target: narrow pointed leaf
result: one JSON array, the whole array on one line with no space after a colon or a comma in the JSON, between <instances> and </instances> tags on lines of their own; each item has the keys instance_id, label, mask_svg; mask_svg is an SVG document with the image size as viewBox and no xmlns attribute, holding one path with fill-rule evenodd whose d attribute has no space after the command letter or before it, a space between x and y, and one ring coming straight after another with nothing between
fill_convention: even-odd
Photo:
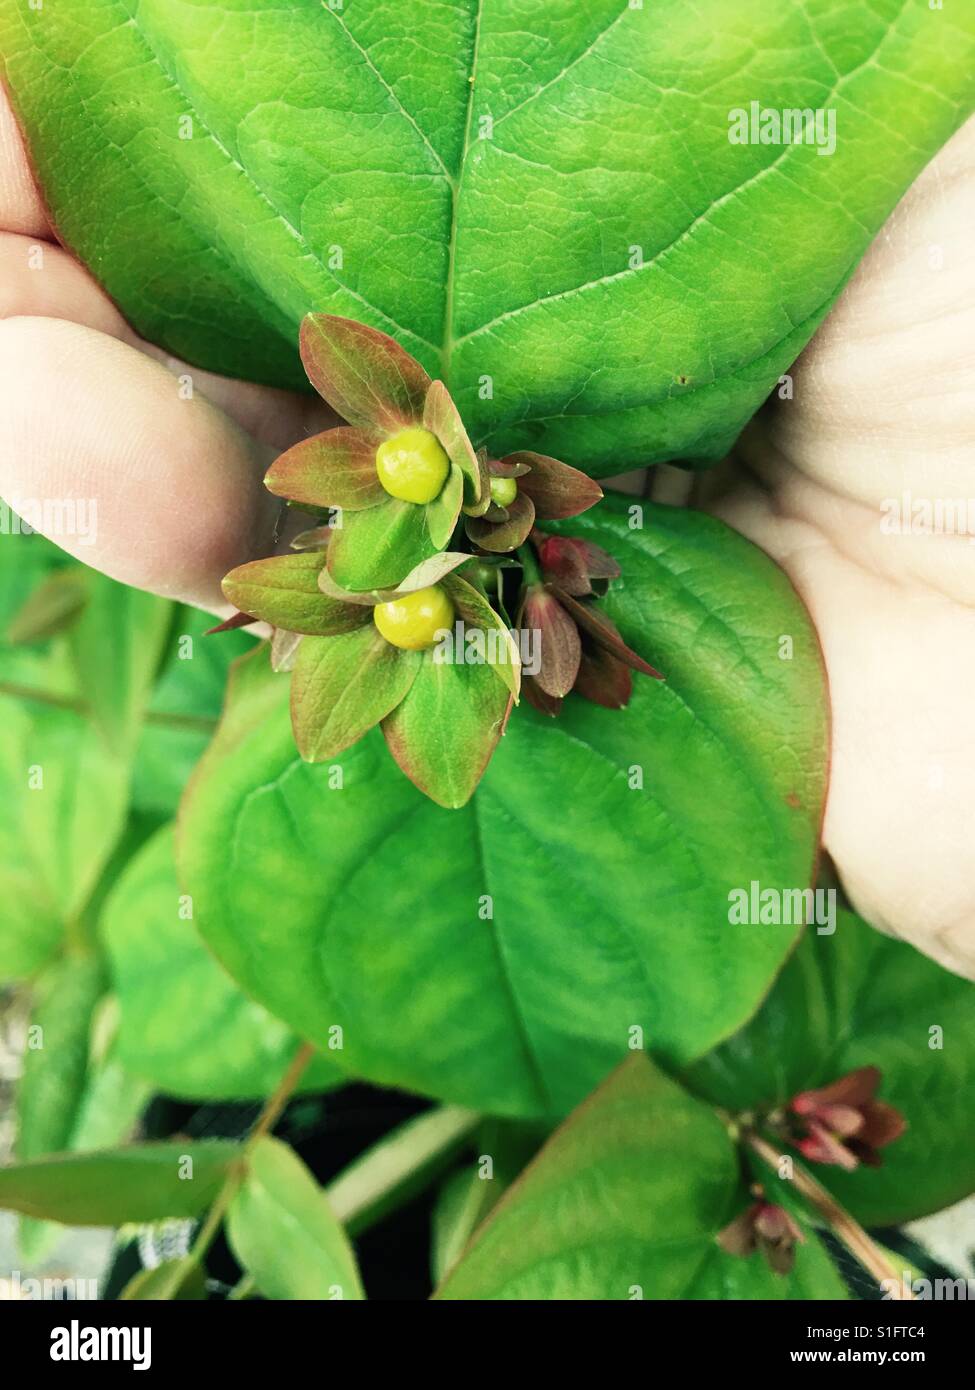
<instances>
[{"instance_id":1,"label":"narrow pointed leaf","mask_svg":"<svg viewBox=\"0 0 975 1390\"><path fill-rule=\"evenodd\" d=\"M368 626L342 636L306 639L301 644L292 674L291 705L295 738L302 757L311 763L325 760L344 750L385 717L407 694L420 666L421 654L395 648L380 635L369 618Z\"/></svg>"},{"instance_id":2,"label":"narrow pointed leaf","mask_svg":"<svg viewBox=\"0 0 975 1390\"><path fill-rule=\"evenodd\" d=\"M601 646L611 655L637 671L663 681L664 676L624 643L613 626L603 622L600 612L591 605L586 605L553 586L553 591L571 616L595 643Z\"/></svg>"},{"instance_id":3,"label":"narrow pointed leaf","mask_svg":"<svg viewBox=\"0 0 975 1390\"><path fill-rule=\"evenodd\" d=\"M265 485L275 495L315 507L341 508L350 511L364 510L377 505L388 497L377 476L376 451L385 436L380 432L354 428L336 428L300 442L277 458L265 475Z\"/></svg>"},{"instance_id":4,"label":"narrow pointed leaf","mask_svg":"<svg viewBox=\"0 0 975 1390\"><path fill-rule=\"evenodd\" d=\"M525 541L535 521L535 507L527 493L520 491L512 503L505 509L506 515L504 520L494 523L487 517L469 517L466 523L467 533L472 542L482 549L495 553L505 553L514 550Z\"/></svg>"},{"instance_id":5,"label":"narrow pointed leaf","mask_svg":"<svg viewBox=\"0 0 975 1390\"><path fill-rule=\"evenodd\" d=\"M575 693L594 703L610 709L620 709L625 707L631 698L633 682L631 671L625 664L609 653L607 649L594 643L584 643L574 689Z\"/></svg>"},{"instance_id":6,"label":"narrow pointed leaf","mask_svg":"<svg viewBox=\"0 0 975 1390\"><path fill-rule=\"evenodd\" d=\"M350 318L321 314L308 314L303 321L300 336L300 349L303 366L313 386L335 411L353 427L378 428L388 433L422 420L424 401L431 382L423 368L388 335Z\"/></svg>"},{"instance_id":7,"label":"narrow pointed leaf","mask_svg":"<svg viewBox=\"0 0 975 1390\"><path fill-rule=\"evenodd\" d=\"M474 792L502 732L512 698L505 686L496 679L489 666L440 662L428 651L409 693L381 725L390 751L403 773L431 799L447 809L465 806Z\"/></svg>"},{"instance_id":8,"label":"narrow pointed leaf","mask_svg":"<svg viewBox=\"0 0 975 1390\"><path fill-rule=\"evenodd\" d=\"M425 506L426 522L432 544L438 548L446 546L450 540L457 522L463 500L464 480L463 472L452 462L447 482L438 497Z\"/></svg>"},{"instance_id":9,"label":"narrow pointed leaf","mask_svg":"<svg viewBox=\"0 0 975 1390\"><path fill-rule=\"evenodd\" d=\"M45 577L11 619L6 634L7 641L13 644L40 642L69 629L79 618L88 600L87 572L80 567L56 570Z\"/></svg>"},{"instance_id":10,"label":"narrow pointed leaf","mask_svg":"<svg viewBox=\"0 0 975 1390\"><path fill-rule=\"evenodd\" d=\"M453 464L459 468L464 478L464 509L476 508L483 511L490 499L489 491L484 485L485 467L474 450L460 415L445 384L439 380L432 383L424 405L423 424L437 436Z\"/></svg>"},{"instance_id":11,"label":"narrow pointed leaf","mask_svg":"<svg viewBox=\"0 0 975 1390\"><path fill-rule=\"evenodd\" d=\"M603 497L602 489L583 472L548 456L528 451L523 451L508 455L502 460L503 464L526 466L528 471L519 483L519 491L526 493L533 501L538 518L544 520L569 518L588 510Z\"/></svg>"},{"instance_id":12,"label":"narrow pointed leaf","mask_svg":"<svg viewBox=\"0 0 975 1390\"><path fill-rule=\"evenodd\" d=\"M341 526L335 529L328 553L328 570L331 577L341 588L359 592L394 587L418 564L436 553L438 548L431 540L425 521L425 507L388 497L382 504L367 511L343 515Z\"/></svg>"},{"instance_id":13,"label":"narrow pointed leaf","mask_svg":"<svg viewBox=\"0 0 975 1390\"><path fill-rule=\"evenodd\" d=\"M207 636L213 636L247 627L259 621L256 615L239 611L221 622L207 629L203 635Z\"/></svg>"},{"instance_id":14,"label":"narrow pointed leaf","mask_svg":"<svg viewBox=\"0 0 975 1390\"><path fill-rule=\"evenodd\" d=\"M362 625L369 619L356 607L326 596L318 586L318 576L325 563L325 553L316 551L284 555L248 563L232 571L223 581L223 589L227 599L239 608L291 633L325 636L348 632Z\"/></svg>"},{"instance_id":15,"label":"narrow pointed leaf","mask_svg":"<svg viewBox=\"0 0 975 1390\"><path fill-rule=\"evenodd\" d=\"M481 593L458 574L448 574L442 580L443 586L450 597L460 618L469 630L484 632L486 640L485 645L491 668L508 688L517 702L520 689L520 659L517 644L505 622ZM497 638L488 638L490 633L497 633Z\"/></svg>"},{"instance_id":16,"label":"narrow pointed leaf","mask_svg":"<svg viewBox=\"0 0 975 1390\"><path fill-rule=\"evenodd\" d=\"M0 1169L0 1208L71 1225L117 1226L127 1222L150 1222L167 1217L194 1217L211 1204L233 1167L241 1161L242 1149L231 1142L186 1140L77 1154L56 1155Z\"/></svg>"}]
</instances>

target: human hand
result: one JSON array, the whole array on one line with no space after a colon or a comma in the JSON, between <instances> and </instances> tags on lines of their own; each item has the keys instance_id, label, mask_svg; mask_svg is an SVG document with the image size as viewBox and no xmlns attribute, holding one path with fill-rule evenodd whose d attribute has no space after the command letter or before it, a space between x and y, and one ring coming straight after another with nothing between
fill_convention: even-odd
<instances>
[{"instance_id":1,"label":"human hand","mask_svg":"<svg viewBox=\"0 0 975 1390\"><path fill-rule=\"evenodd\" d=\"M810 609L824 650L832 699L833 751L824 841L853 902L869 922L912 943L950 968L975 979L975 727L971 705L975 679L975 400L975 119L957 134L915 184L878 237L835 309L793 369L794 399L773 401L743 435L734 465L703 485L712 509L784 565ZM907 493L912 503L958 501L969 534L899 534L892 530Z\"/></svg>"}]
</instances>

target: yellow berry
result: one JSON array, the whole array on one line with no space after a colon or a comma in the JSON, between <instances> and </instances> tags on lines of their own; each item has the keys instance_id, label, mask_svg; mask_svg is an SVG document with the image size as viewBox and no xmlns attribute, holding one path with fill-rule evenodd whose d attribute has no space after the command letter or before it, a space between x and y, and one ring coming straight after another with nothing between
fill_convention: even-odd
<instances>
[{"instance_id":1,"label":"yellow berry","mask_svg":"<svg viewBox=\"0 0 975 1390\"><path fill-rule=\"evenodd\" d=\"M421 650L432 646L439 631L450 629L454 616L454 609L450 599L440 586L433 586L404 595L400 598L376 606L374 610L374 622L381 635L392 645L409 650Z\"/></svg>"},{"instance_id":2,"label":"yellow berry","mask_svg":"<svg viewBox=\"0 0 975 1390\"><path fill-rule=\"evenodd\" d=\"M490 479L490 490L492 501L501 508L509 508L518 494L518 486L515 477L495 476Z\"/></svg>"},{"instance_id":3,"label":"yellow berry","mask_svg":"<svg viewBox=\"0 0 975 1390\"><path fill-rule=\"evenodd\" d=\"M435 435L422 427L410 427L400 431L382 443L377 450L376 463L379 480L387 493L401 500L417 504L432 502L441 492L449 474L450 464L449 458Z\"/></svg>"}]
</instances>

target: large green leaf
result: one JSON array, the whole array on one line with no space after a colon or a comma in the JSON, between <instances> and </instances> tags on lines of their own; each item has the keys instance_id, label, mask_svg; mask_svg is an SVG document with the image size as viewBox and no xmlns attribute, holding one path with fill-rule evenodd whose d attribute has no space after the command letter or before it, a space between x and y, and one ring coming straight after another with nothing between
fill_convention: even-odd
<instances>
[{"instance_id":1,"label":"large green leaf","mask_svg":"<svg viewBox=\"0 0 975 1390\"><path fill-rule=\"evenodd\" d=\"M0 1169L0 1208L73 1225L111 1226L132 1222L150 1222L166 1217L193 1217L210 1205L235 1164L242 1160L240 1146L222 1141L151 1144L82 1154L58 1155Z\"/></svg>"},{"instance_id":2,"label":"large green leaf","mask_svg":"<svg viewBox=\"0 0 975 1390\"><path fill-rule=\"evenodd\" d=\"M245 1178L228 1211L228 1238L241 1264L254 1277L257 1289L268 1298L286 1300L360 1299L364 1297L354 1255L346 1235L330 1208L327 1196L292 1149L275 1139L264 1137L250 1150Z\"/></svg>"},{"instance_id":3,"label":"large green leaf","mask_svg":"<svg viewBox=\"0 0 975 1390\"><path fill-rule=\"evenodd\" d=\"M66 924L78 916L93 892L123 829L127 806L128 767L125 761L108 750L91 723L72 711L0 696L0 865L0 979L21 978L41 967L60 943Z\"/></svg>"},{"instance_id":4,"label":"large green leaf","mask_svg":"<svg viewBox=\"0 0 975 1390\"><path fill-rule=\"evenodd\" d=\"M345 1046L334 1058L356 1074L502 1114L561 1114L578 1101L623 1057L637 1028L650 1049L672 1064L700 1056L751 1016L796 938L795 926L732 927L727 894L755 878L781 888L810 882L824 790L825 732L822 677L815 638L787 580L761 553L713 519L671 508L646 508L644 530L627 530L625 503L614 498L575 527L620 558L626 578L606 604L626 640L665 672L666 683L638 677L629 709L606 711L571 696L557 722L518 708L473 800L461 811L443 811L422 796L394 769L378 734L368 736L326 768L309 767L296 754L287 708L288 678L270 675L263 655L239 668L223 726L197 774L181 817L180 866L202 936L245 990L310 1040L323 1044L337 1024ZM795 644L791 660L779 659L783 633Z\"/></svg>"},{"instance_id":5,"label":"large green leaf","mask_svg":"<svg viewBox=\"0 0 975 1390\"><path fill-rule=\"evenodd\" d=\"M440 1299L517 1300L740 1299L843 1299L843 1284L815 1236L808 1233L790 1277L775 1276L756 1254L745 1260L726 1255L716 1243L717 1233L748 1204L735 1149L725 1128L714 1113L660 1073L639 1054L622 1065L559 1129L519 1180L506 1193L437 1292Z\"/></svg>"},{"instance_id":6,"label":"large green leaf","mask_svg":"<svg viewBox=\"0 0 975 1390\"><path fill-rule=\"evenodd\" d=\"M973 40L971 9L889 0L700 0L659 0L636 7L624 0L471 0L326 4L316 0L106 0L33 7L8 0L0 8L5 73L61 236L84 257L142 334L193 361L224 372L292 386L303 381L296 354L298 323L310 309L352 316L392 334L455 391L477 443L537 448L604 474L666 456L719 455L805 343L863 250L909 182L969 111ZM836 115L836 145L731 143L729 113L757 101L767 108L821 109Z\"/></svg>"},{"instance_id":7,"label":"large green leaf","mask_svg":"<svg viewBox=\"0 0 975 1390\"><path fill-rule=\"evenodd\" d=\"M100 923L120 1008L118 1055L124 1066L172 1095L195 1099L258 1098L271 1093L293 1057L299 1041L289 1029L244 995L207 950L193 925L191 900L181 895L176 875L171 827L165 827L129 862L107 903ZM322 1090L340 1075L318 1056L303 1077L303 1089Z\"/></svg>"},{"instance_id":8,"label":"large green leaf","mask_svg":"<svg viewBox=\"0 0 975 1390\"><path fill-rule=\"evenodd\" d=\"M865 1225L895 1225L941 1209L975 1191L975 1150L972 1143L972 1115L975 1108L975 1031L972 1027L973 985L943 969L908 946L881 935L849 912L839 912L835 935L807 933L756 1018L746 1028L691 1070L686 1078L696 1091L733 1110L768 1110L782 1104L799 1091L823 1085L854 1069L872 1064L883 1072L879 1098L896 1106L909 1122L904 1135L882 1151L883 1167L849 1172L817 1165L816 1174Z\"/></svg>"}]
</instances>

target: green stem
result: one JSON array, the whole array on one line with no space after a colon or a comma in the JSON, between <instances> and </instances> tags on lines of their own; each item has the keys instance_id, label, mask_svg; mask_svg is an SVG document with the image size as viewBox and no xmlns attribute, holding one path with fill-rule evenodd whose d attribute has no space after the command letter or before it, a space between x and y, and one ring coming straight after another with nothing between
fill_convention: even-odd
<instances>
[{"instance_id":1,"label":"green stem","mask_svg":"<svg viewBox=\"0 0 975 1390\"><path fill-rule=\"evenodd\" d=\"M904 1286L901 1278L884 1253L855 1220L815 1178L789 1155L793 1176L791 1180L796 1190L820 1216L833 1233L849 1252L878 1282L892 1289L891 1298L895 1300L913 1299L913 1294ZM754 1131L745 1131L742 1137L751 1149L774 1171L778 1171L782 1156L780 1150Z\"/></svg>"},{"instance_id":2,"label":"green stem","mask_svg":"<svg viewBox=\"0 0 975 1390\"><path fill-rule=\"evenodd\" d=\"M538 584L543 580L533 547L527 543L517 548L516 555L522 566L525 578L526 584Z\"/></svg>"},{"instance_id":3,"label":"green stem","mask_svg":"<svg viewBox=\"0 0 975 1390\"><path fill-rule=\"evenodd\" d=\"M275 1090L266 1102L253 1128L244 1143L241 1159L234 1164L209 1210L187 1258L197 1265L201 1263L220 1228L227 1211L245 1175L247 1153L254 1144L273 1129L316 1050L311 1043L303 1043L298 1049L293 1059Z\"/></svg>"},{"instance_id":4,"label":"green stem","mask_svg":"<svg viewBox=\"0 0 975 1390\"><path fill-rule=\"evenodd\" d=\"M89 718L92 712L89 704L82 699L60 695L11 682L0 682L0 696L7 696L69 711ZM151 711L147 711L144 716L145 723L177 730L186 730L210 734L216 728L218 720L213 717Z\"/></svg>"}]
</instances>

